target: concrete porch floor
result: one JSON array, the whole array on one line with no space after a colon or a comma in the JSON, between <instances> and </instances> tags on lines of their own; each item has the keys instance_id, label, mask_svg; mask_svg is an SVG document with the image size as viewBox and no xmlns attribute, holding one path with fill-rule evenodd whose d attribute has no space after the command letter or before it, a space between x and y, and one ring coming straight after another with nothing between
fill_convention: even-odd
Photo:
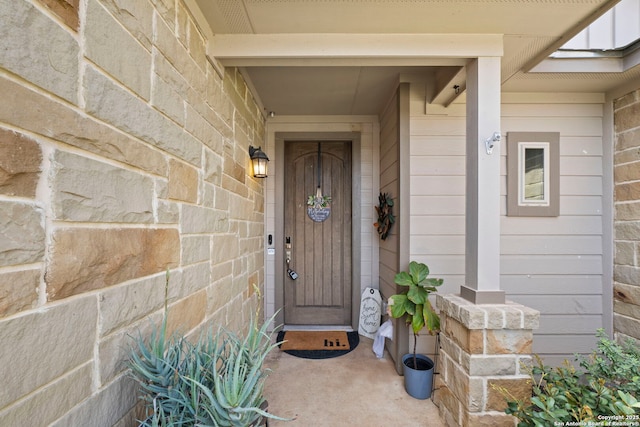
<instances>
[{"instance_id":1,"label":"concrete porch floor","mask_svg":"<svg viewBox=\"0 0 640 427\"><path fill-rule=\"evenodd\" d=\"M413 427L444 427L437 408L430 399L424 400L414 399L406 393L402 376L397 375L389 354L385 352L384 358L378 360L372 350L373 340L360 336L360 343L355 350L346 355L331 359L315 360L298 358L275 349L269 355L265 365L273 370L266 381L265 394L269 404L269 412L279 416L296 419L288 422L269 420L269 427L317 427L321 426L378 427L394 426Z\"/></svg>"}]
</instances>

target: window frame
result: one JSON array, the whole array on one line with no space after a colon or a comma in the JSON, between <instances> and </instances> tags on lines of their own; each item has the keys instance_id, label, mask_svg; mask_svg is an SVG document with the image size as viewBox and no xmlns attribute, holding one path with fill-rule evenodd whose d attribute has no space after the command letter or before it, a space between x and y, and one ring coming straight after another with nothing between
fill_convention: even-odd
<instances>
[{"instance_id":1,"label":"window frame","mask_svg":"<svg viewBox=\"0 0 640 427\"><path fill-rule=\"evenodd\" d=\"M559 216L559 132L507 132L507 216L543 216L554 217ZM533 200L525 200L524 195L524 155L527 148L543 149L544 163L543 175L545 196L543 201Z\"/></svg>"}]
</instances>

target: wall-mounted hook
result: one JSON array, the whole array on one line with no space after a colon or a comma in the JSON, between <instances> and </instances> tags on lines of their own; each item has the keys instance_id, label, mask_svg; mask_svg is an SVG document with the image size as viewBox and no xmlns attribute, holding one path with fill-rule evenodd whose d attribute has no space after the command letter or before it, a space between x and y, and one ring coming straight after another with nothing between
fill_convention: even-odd
<instances>
[{"instance_id":1,"label":"wall-mounted hook","mask_svg":"<svg viewBox=\"0 0 640 427\"><path fill-rule=\"evenodd\" d=\"M494 146L495 142L500 141L501 137L501 136L500 132L494 132L493 135L485 140L485 145L486 153L491 156Z\"/></svg>"}]
</instances>

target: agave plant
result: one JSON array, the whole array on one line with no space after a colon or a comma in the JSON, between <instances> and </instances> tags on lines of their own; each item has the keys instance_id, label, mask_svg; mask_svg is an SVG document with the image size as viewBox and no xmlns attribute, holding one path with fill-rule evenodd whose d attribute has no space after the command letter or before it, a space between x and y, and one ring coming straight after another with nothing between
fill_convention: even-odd
<instances>
[{"instance_id":1,"label":"agave plant","mask_svg":"<svg viewBox=\"0 0 640 427\"><path fill-rule=\"evenodd\" d=\"M237 427L255 425L264 417L278 418L261 409L264 402L263 389L266 372L261 369L261 365L247 363L247 358L240 346L232 349L224 360L220 359L218 355L214 355L208 365L212 371L213 386L208 386L191 377L181 376L182 381L197 389L200 397L196 410L196 418L199 425L208 425L226 427ZM229 343L240 343L234 340Z\"/></svg>"},{"instance_id":2,"label":"agave plant","mask_svg":"<svg viewBox=\"0 0 640 427\"><path fill-rule=\"evenodd\" d=\"M153 407L154 413L159 412L165 415L183 413L178 401L173 400L177 395L177 387L180 383L180 377L178 373L182 370L181 366L184 359L183 350L185 346L185 340L179 336L166 337L166 317L160 329L154 328L147 343L141 335L137 337L135 350L131 352L129 363L132 375L139 382L142 393L142 398L148 405Z\"/></svg>"},{"instance_id":3,"label":"agave plant","mask_svg":"<svg viewBox=\"0 0 640 427\"><path fill-rule=\"evenodd\" d=\"M133 378L139 383L142 400L146 403L147 408L152 409L152 414L148 419L141 422L140 427L173 426L190 425L194 420L181 397L181 378L179 373L185 369L185 361L190 359L184 350L188 348L186 340L176 335L168 338L165 335L165 322L160 330L154 329L148 342L148 344L141 335L136 340L136 344L130 355L129 365Z\"/></svg>"},{"instance_id":4,"label":"agave plant","mask_svg":"<svg viewBox=\"0 0 640 427\"><path fill-rule=\"evenodd\" d=\"M166 338L166 315L160 330L154 329L147 344L142 337L138 337L136 346L130 358L130 364L132 375L140 385L143 397L151 414L147 419L141 422L140 427L187 426L210 426L233 427L257 425L264 417L281 420L287 420L264 411L265 398L263 394L264 382L270 371L263 367L265 358L279 343L272 344L271 334L266 331L273 317L259 327L253 318L245 337L241 337L221 327L217 330L216 334L208 333L194 344L177 335Z\"/></svg>"}]
</instances>

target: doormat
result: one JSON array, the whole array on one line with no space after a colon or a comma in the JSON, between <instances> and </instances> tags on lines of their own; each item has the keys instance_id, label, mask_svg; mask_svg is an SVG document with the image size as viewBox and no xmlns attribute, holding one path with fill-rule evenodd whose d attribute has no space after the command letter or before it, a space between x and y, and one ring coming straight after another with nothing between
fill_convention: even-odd
<instances>
[{"instance_id":1,"label":"doormat","mask_svg":"<svg viewBox=\"0 0 640 427\"><path fill-rule=\"evenodd\" d=\"M280 331L277 337L280 349L288 354L298 357L313 359L323 359L337 357L348 353L357 347L359 340L359 336L357 331L348 332L342 331Z\"/></svg>"}]
</instances>

